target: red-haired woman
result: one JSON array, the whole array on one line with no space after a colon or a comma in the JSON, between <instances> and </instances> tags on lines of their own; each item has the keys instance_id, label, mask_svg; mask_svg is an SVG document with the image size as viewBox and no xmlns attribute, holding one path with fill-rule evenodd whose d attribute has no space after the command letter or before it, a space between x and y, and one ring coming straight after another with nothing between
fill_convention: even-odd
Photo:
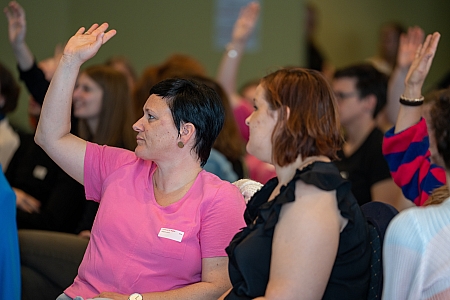
<instances>
[{"instance_id":1,"label":"red-haired woman","mask_svg":"<svg viewBox=\"0 0 450 300\"><path fill-rule=\"evenodd\" d=\"M233 288L220 299L329 299L338 296L342 299L364 299L368 292L370 252L366 222L358 205L350 190L350 183L343 179L332 162L335 158L342 141L335 98L333 92L323 76L317 71L298 68L280 69L263 78L256 91L254 102L254 112L246 120L250 133L247 151L259 159L275 166L277 177L272 179L250 199L244 216L248 226L235 236L227 250L229 257L229 272Z\"/></svg>"}]
</instances>

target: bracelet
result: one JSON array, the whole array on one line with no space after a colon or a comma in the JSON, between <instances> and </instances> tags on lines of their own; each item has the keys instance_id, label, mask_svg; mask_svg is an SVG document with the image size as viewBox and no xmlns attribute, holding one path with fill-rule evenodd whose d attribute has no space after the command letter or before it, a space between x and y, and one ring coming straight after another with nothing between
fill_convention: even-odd
<instances>
[{"instance_id":1,"label":"bracelet","mask_svg":"<svg viewBox=\"0 0 450 300\"><path fill-rule=\"evenodd\" d=\"M228 57L230 58L234 58L237 57L238 53L236 49L235 50L232 43L229 43L226 47Z\"/></svg>"},{"instance_id":2,"label":"bracelet","mask_svg":"<svg viewBox=\"0 0 450 300\"><path fill-rule=\"evenodd\" d=\"M424 96L422 96L419 98L408 98L402 95L401 94L399 102L404 105L409 106L419 106L423 104L424 102Z\"/></svg>"}]
</instances>

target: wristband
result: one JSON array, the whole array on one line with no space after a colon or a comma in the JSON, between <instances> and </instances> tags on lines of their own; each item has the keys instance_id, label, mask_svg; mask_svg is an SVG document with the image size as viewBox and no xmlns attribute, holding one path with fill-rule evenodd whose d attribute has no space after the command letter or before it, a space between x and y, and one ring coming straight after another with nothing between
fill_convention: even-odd
<instances>
[{"instance_id":1,"label":"wristband","mask_svg":"<svg viewBox=\"0 0 450 300\"><path fill-rule=\"evenodd\" d=\"M233 58L237 57L238 53L239 52L235 49L233 44L231 43L229 43L226 47L227 55L229 58Z\"/></svg>"},{"instance_id":2,"label":"wristband","mask_svg":"<svg viewBox=\"0 0 450 300\"><path fill-rule=\"evenodd\" d=\"M404 105L409 106L419 106L423 104L424 102L424 97L422 96L419 98L408 98L402 95L401 94L399 102Z\"/></svg>"}]
</instances>

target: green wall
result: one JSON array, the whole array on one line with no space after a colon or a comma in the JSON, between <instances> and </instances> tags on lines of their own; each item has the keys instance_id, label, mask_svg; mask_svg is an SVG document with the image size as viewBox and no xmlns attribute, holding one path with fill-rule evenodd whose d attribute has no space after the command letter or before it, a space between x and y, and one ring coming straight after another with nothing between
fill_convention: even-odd
<instances>
[{"instance_id":1,"label":"green wall","mask_svg":"<svg viewBox=\"0 0 450 300\"><path fill-rule=\"evenodd\" d=\"M396 20L405 26L420 26L427 34L436 31L441 32L441 39L436 56L425 86L429 87L439 80L446 72L450 71L450 20L449 16L450 10L450 1L446 0L380 0L376 1L370 0L310 0L311 3L315 4L320 12L317 34L318 42L332 63L339 68L355 62L361 61L376 54L379 30L383 23Z\"/></svg>"},{"instance_id":2,"label":"green wall","mask_svg":"<svg viewBox=\"0 0 450 300\"><path fill-rule=\"evenodd\" d=\"M204 64L211 76L215 75L222 52L215 48L213 38L215 7L216 1L210 0L181 1L177 0L158 1L154 0L141 1L135 0L120 1L100 0L91 1L83 0L21 0L27 13L28 27L27 41L38 60L51 56L55 44L64 42L81 26L88 26L94 22L109 22L112 28L117 29L118 33L88 64L103 62L107 57L117 54L123 54L129 57L139 73L148 65L160 62L175 51L192 55ZM427 32L440 31L442 35L441 42L427 84L430 85L438 80L450 67L450 19L448 15L450 4L449 0L378 0L309 0L319 8L320 12L319 26L317 34L319 44L334 65L340 67L362 60L375 54L379 27L386 21L397 20L406 25L419 25ZM301 65L303 54L301 39L303 34L303 0L262 0L262 9L259 35L260 47L254 52L246 53L238 79L239 83L261 76L278 67L288 65ZM15 71L15 63L7 38L7 22L4 16L4 20L0 29L0 61ZM26 117L27 93L24 87L19 109L10 116L13 124L23 129L28 130ZM9 1L3 1L4 7Z\"/></svg>"},{"instance_id":3,"label":"green wall","mask_svg":"<svg viewBox=\"0 0 450 300\"><path fill-rule=\"evenodd\" d=\"M46 1L24 0L18 2L26 9L28 24L27 41L38 60L51 56L55 44L65 42L81 26L88 26L94 22L107 22L118 31L117 35L101 49L97 56L86 64L101 63L110 55L121 54L128 56L139 73L148 65L158 63L174 52L178 52L192 55L204 64L211 76L215 75L222 51L215 48L213 38L215 7L215 1L200 0L192 1L182 1L172 0L158 1L154 0L142 1L133 0L123 1L98 0L92 1L46 0ZM266 0L262 2L262 8L260 28L260 49L245 56L238 79L240 83L250 79L260 77L276 67L287 65L299 65L302 56L301 41L301 22L303 14L301 1L288 1L278 2ZM0 29L0 36L4 38L0 45L1 61L15 71L14 58L7 39L7 23L5 19ZM26 116L27 94L24 87L19 108L10 118L13 124L23 129L28 129Z\"/></svg>"}]
</instances>

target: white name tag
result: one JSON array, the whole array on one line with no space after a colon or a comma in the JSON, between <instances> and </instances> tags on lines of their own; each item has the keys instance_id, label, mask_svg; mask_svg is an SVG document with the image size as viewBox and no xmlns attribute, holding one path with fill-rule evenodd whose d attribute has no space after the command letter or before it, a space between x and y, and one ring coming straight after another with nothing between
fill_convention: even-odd
<instances>
[{"instance_id":1,"label":"white name tag","mask_svg":"<svg viewBox=\"0 0 450 300\"><path fill-rule=\"evenodd\" d=\"M38 165L34 168L33 172L33 176L38 179L43 180L44 180L47 174L47 168L46 168L42 166Z\"/></svg>"},{"instance_id":2,"label":"white name tag","mask_svg":"<svg viewBox=\"0 0 450 300\"><path fill-rule=\"evenodd\" d=\"M159 237L170 239L179 242L181 242L184 235L184 232L177 230L166 228L161 228L159 233L158 236Z\"/></svg>"}]
</instances>

